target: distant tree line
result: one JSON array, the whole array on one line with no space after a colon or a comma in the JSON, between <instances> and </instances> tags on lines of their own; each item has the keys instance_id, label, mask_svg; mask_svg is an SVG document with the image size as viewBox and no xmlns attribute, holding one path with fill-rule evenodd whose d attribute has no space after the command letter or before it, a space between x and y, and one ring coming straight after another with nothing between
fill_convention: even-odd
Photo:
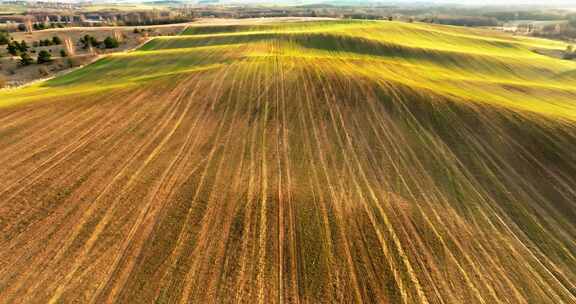
<instances>
[{"instance_id":1,"label":"distant tree line","mask_svg":"<svg viewBox=\"0 0 576 304\"><path fill-rule=\"evenodd\" d=\"M573 45L568 45L566 49L563 56L564 59L571 60L576 59L576 50Z\"/></svg>"},{"instance_id":2,"label":"distant tree line","mask_svg":"<svg viewBox=\"0 0 576 304\"><path fill-rule=\"evenodd\" d=\"M561 20L565 18L563 15L550 12L538 11L499 11L495 12L487 12L482 14L483 16L488 17L492 17L500 21L509 22L509 21L520 20L548 21Z\"/></svg>"},{"instance_id":3,"label":"distant tree line","mask_svg":"<svg viewBox=\"0 0 576 304\"><path fill-rule=\"evenodd\" d=\"M124 21L123 24L127 26L141 26L160 25L171 24L184 23L189 22L193 20L193 18L173 18L171 19L149 19L138 21Z\"/></svg>"},{"instance_id":4,"label":"distant tree line","mask_svg":"<svg viewBox=\"0 0 576 304\"><path fill-rule=\"evenodd\" d=\"M566 40L576 40L576 16L572 16L567 20L569 21L556 24L552 24L545 27L541 30L533 34L536 36L553 39Z\"/></svg>"},{"instance_id":5,"label":"distant tree line","mask_svg":"<svg viewBox=\"0 0 576 304\"><path fill-rule=\"evenodd\" d=\"M492 17L467 16L466 16L452 17L444 17L424 18L424 22L441 24L445 25L464 26L474 27L487 26L497 26L499 23L497 19Z\"/></svg>"}]
</instances>

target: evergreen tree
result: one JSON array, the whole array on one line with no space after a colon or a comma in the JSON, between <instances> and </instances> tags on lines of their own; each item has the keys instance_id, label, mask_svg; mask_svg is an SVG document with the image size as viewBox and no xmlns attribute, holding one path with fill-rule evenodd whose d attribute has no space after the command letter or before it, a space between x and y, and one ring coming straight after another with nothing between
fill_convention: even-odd
<instances>
[{"instance_id":1,"label":"evergreen tree","mask_svg":"<svg viewBox=\"0 0 576 304\"><path fill-rule=\"evenodd\" d=\"M45 50L41 50L38 54L37 61L38 64L48 63L52 61L52 56L49 52Z\"/></svg>"},{"instance_id":2,"label":"evergreen tree","mask_svg":"<svg viewBox=\"0 0 576 304\"><path fill-rule=\"evenodd\" d=\"M13 42L8 44L7 49L8 53L13 56L17 56L19 53L19 47L16 45L19 43L15 42Z\"/></svg>"},{"instance_id":3,"label":"evergreen tree","mask_svg":"<svg viewBox=\"0 0 576 304\"><path fill-rule=\"evenodd\" d=\"M81 43L84 49L86 49L90 47L99 47L101 43L95 37L88 35L86 35L80 39L80 43Z\"/></svg>"},{"instance_id":4,"label":"evergreen tree","mask_svg":"<svg viewBox=\"0 0 576 304\"><path fill-rule=\"evenodd\" d=\"M17 41L16 44L20 52L24 53L28 51L29 47L26 42L27 41L22 40L18 45Z\"/></svg>"},{"instance_id":5,"label":"evergreen tree","mask_svg":"<svg viewBox=\"0 0 576 304\"><path fill-rule=\"evenodd\" d=\"M110 49L114 48L118 48L119 47L119 43L118 40L112 37L109 36L105 38L104 43L105 48Z\"/></svg>"},{"instance_id":6,"label":"evergreen tree","mask_svg":"<svg viewBox=\"0 0 576 304\"><path fill-rule=\"evenodd\" d=\"M10 43L10 37L8 33L4 32L0 32L0 45L6 45Z\"/></svg>"},{"instance_id":7,"label":"evergreen tree","mask_svg":"<svg viewBox=\"0 0 576 304\"><path fill-rule=\"evenodd\" d=\"M34 61L31 56L27 53L23 53L19 56L21 57L20 62L21 65L26 66L27 66L33 63Z\"/></svg>"},{"instance_id":8,"label":"evergreen tree","mask_svg":"<svg viewBox=\"0 0 576 304\"><path fill-rule=\"evenodd\" d=\"M62 44L62 41L60 37L56 36L55 35L52 39L52 43L55 45L59 45Z\"/></svg>"}]
</instances>

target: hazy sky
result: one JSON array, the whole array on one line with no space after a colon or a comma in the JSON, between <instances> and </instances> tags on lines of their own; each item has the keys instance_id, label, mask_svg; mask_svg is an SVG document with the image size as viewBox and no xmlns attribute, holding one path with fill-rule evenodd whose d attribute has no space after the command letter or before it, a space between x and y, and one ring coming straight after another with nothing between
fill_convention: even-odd
<instances>
[{"instance_id":1,"label":"hazy sky","mask_svg":"<svg viewBox=\"0 0 576 304\"><path fill-rule=\"evenodd\" d=\"M443 4L447 3L465 5L501 5L505 6L526 5L549 6L572 7L576 7L576 0L349 0L346 2L369 3L379 2L384 3L432 3ZM332 0L304 0L304 2L321 2L328 3ZM280 0L256 0L273 3ZM235 0L240 2L243 0ZM303 2L301 0L297 2Z\"/></svg>"},{"instance_id":2,"label":"hazy sky","mask_svg":"<svg viewBox=\"0 0 576 304\"><path fill-rule=\"evenodd\" d=\"M451 3L479 5L486 4L514 5L528 4L535 5L557 5L576 6L576 0L430 0L430 2L446 3L447 2ZM418 0L395 0L398 2L415 2Z\"/></svg>"},{"instance_id":3,"label":"hazy sky","mask_svg":"<svg viewBox=\"0 0 576 304\"><path fill-rule=\"evenodd\" d=\"M249 3L289 3L293 2L298 3L319 3L342 2L342 1L350 3L388 3L428 3L445 4L474 5L478 6L487 5L498 5L507 6L526 5L547 6L551 6L567 8L576 8L576 0L220 0L220 2ZM95 2L141 2L154 1L156 0L92 0ZM187 0L192 2L196 2L199 0ZM58 0L61 1L75 1L73 0Z\"/></svg>"},{"instance_id":4,"label":"hazy sky","mask_svg":"<svg viewBox=\"0 0 576 304\"><path fill-rule=\"evenodd\" d=\"M349 2L356 2L360 3L365 2L367 3L372 2L379 2L402 3L446 3L468 5L509 5L507 6L516 5L520 5L524 4L529 5L552 6L557 6L576 7L576 0L365 0L367 1L359 0L349 0ZM310 1L313 2L330 2L330 0L318 0L316 1ZM275 3L275 0L269 0L267 2Z\"/></svg>"}]
</instances>

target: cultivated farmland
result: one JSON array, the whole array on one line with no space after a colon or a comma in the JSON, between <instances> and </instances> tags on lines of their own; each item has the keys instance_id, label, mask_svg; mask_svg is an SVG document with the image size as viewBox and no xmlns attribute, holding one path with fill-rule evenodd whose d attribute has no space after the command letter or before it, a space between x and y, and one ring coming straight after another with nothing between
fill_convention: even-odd
<instances>
[{"instance_id":1,"label":"cultivated farmland","mask_svg":"<svg viewBox=\"0 0 576 304\"><path fill-rule=\"evenodd\" d=\"M484 303L575 303L576 295L576 63L536 54L535 50L565 49L562 43L454 27L394 22L311 21L295 22L190 26L182 35L156 38L136 51L108 56L86 67L42 83L0 93L0 303Z\"/></svg>"}]
</instances>

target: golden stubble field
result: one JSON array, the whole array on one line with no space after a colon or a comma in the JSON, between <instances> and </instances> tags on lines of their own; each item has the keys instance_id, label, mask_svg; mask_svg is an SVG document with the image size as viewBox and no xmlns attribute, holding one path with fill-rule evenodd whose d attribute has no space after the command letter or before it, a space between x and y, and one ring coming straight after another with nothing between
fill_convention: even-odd
<instances>
[{"instance_id":1,"label":"golden stubble field","mask_svg":"<svg viewBox=\"0 0 576 304\"><path fill-rule=\"evenodd\" d=\"M458 28L389 22L324 21L318 22L266 23L191 27L180 36L157 38L135 52L110 56L83 69L38 85L0 93L0 303L453 303L570 303L576 301L576 155L575 64L534 54L530 48L560 48L559 43Z\"/></svg>"}]
</instances>

